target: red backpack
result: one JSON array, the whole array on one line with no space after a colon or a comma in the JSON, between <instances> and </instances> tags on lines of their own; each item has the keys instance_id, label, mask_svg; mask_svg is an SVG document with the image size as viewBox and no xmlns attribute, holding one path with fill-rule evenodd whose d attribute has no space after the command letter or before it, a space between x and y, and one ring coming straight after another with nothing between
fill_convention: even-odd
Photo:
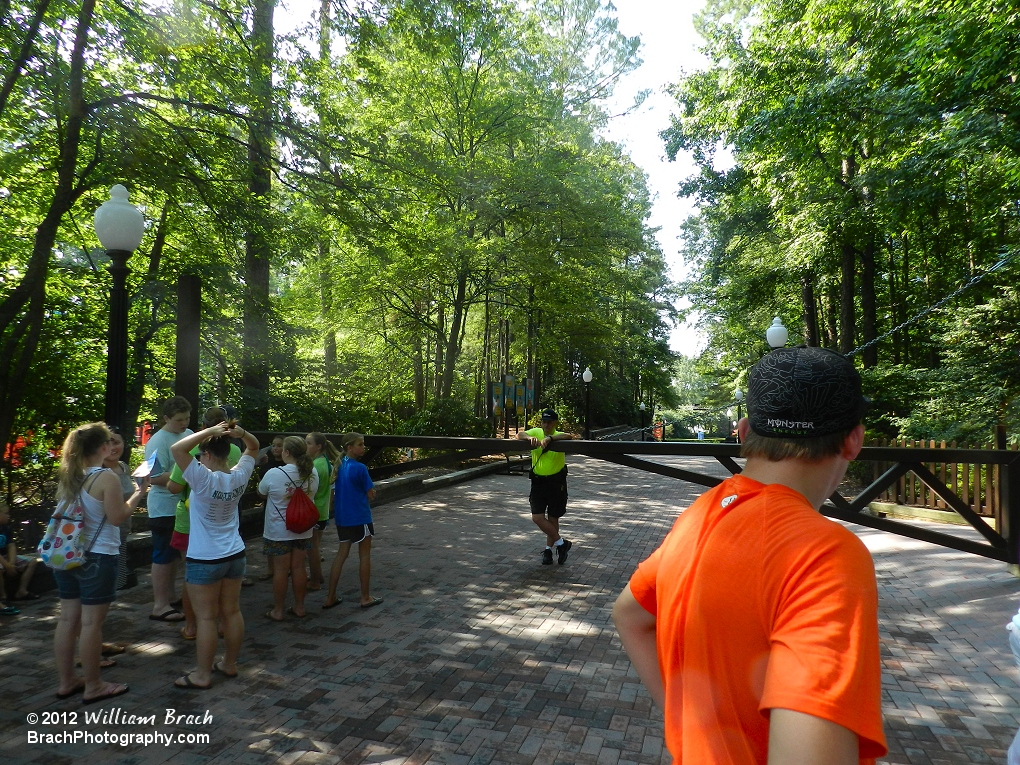
<instances>
[{"instance_id":1,"label":"red backpack","mask_svg":"<svg viewBox=\"0 0 1020 765\"><path fill-rule=\"evenodd\" d=\"M276 510L284 520L288 531L299 534L306 532L319 522L319 511L302 487L292 481L289 475L283 470L289 484L294 487L292 495L286 509L285 517L277 506Z\"/></svg>"}]
</instances>

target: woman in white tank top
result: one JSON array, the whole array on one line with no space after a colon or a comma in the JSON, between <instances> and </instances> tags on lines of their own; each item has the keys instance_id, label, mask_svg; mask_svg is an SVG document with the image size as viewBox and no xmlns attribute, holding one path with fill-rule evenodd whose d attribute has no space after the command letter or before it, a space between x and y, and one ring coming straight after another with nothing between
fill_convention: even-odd
<instances>
[{"instance_id":1,"label":"woman in white tank top","mask_svg":"<svg viewBox=\"0 0 1020 765\"><path fill-rule=\"evenodd\" d=\"M84 511L84 536L86 548L83 566L69 571L53 571L60 597L60 612L54 643L59 682L57 698L63 699L82 693L82 703L89 704L124 694L129 690L126 685L103 682L100 677L103 622L116 593L116 578L120 540L118 527L134 512L148 488L147 481L125 502L120 482L113 473L101 466L110 451L112 434L104 423L91 423L77 428L68 435L63 446L58 476L57 505L70 505L80 498ZM77 641L84 677L77 676L74 667L75 645Z\"/></svg>"}]
</instances>

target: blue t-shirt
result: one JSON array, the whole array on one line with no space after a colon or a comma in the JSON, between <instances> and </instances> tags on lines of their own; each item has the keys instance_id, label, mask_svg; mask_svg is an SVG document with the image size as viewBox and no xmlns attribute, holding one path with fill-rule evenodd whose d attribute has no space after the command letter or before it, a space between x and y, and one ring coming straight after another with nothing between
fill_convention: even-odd
<instances>
[{"instance_id":1,"label":"blue t-shirt","mask_svg":"<svg viewBox=\"0 0 1020 765\"><path fill-rule=\"evenodd\" d=\"M5 555L6 556L8 545L14 541L10 523L0 525L0 554Z\"/></svg>"},{"instance_id":2,"label":"blue t-shirt","mask_svg":"<svg viewBox=\"0 0 1020 765\"><path fill-rule=\"evenodd\" d=\"M354 526L372 523L372 516L367 493L374 486L366 466L354 459L344 457L334 487L334 506L335 522L337 526Z\"/></svg>"}]
</instances>

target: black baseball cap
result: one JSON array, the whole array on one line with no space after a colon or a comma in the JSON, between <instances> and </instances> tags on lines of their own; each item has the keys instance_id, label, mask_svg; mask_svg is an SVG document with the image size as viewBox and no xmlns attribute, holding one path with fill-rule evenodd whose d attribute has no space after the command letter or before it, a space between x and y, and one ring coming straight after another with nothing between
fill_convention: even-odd
<instances>
[{"instance_id":1,"label":"black baseball cap","mask_svg":"<svg viewBox=\"0 0 1020 765\"><path fill-rule=\"evenodd\" d=\"M542 412L541 420L546 421L558 421L558 417L556 412L551 409L547 409Z\"/></svg>"},{"instance_id":2,"label":"black baseball cap","mask_svg":"<svg viewBox=\"0 0 1020 765\"><path fill-rule=\"evenodd\" d=\"M862 395L861 379L851 360L833 351L814 347L778 348L761 359L752 369L749 375L747 403L750 428L760 436L777 438L806 438L826 435L852 429L859 423L871 402Z\"/></svg>"}]
</instances>

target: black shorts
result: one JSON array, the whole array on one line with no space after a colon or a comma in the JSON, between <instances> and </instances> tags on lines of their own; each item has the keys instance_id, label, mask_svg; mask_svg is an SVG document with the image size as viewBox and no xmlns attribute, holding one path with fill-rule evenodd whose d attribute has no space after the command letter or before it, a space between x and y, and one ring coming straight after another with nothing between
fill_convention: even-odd
<instances>
[{"instance_id":1,"label":"black shorts","mask_svg":"<svg viewBox=\"0 0 1020 765\"><path fill-rule=\"evenodd\" d=\"M565 514L568 495L566 481L567 469L565 468L558 473L547 476L532 474L529 501L533 515L546 515L551 518L560 518Z\"/></svg>"},{"instance_id":2,"label":"black shorts","mask_svg":"<svg viewBox=\"0 0 1020 765\"><path fill-rule=\"evenodd\" d=\"M322 531L327 527L329 520L328 518L323 520L318 521L313 528L317 530Z\"/></svg>"},{"instance_id":3,"label":"black shorts","mask_svg":"<svg viewBox=\"0 0 1020 765\"><path fill-rule=\"evenodd\" d=\"M336 526L340 543L348 542L346 543L356 544L366 539L374 536L374 524L370 523L350 526Z\"/></svg>"}]
</instances>

